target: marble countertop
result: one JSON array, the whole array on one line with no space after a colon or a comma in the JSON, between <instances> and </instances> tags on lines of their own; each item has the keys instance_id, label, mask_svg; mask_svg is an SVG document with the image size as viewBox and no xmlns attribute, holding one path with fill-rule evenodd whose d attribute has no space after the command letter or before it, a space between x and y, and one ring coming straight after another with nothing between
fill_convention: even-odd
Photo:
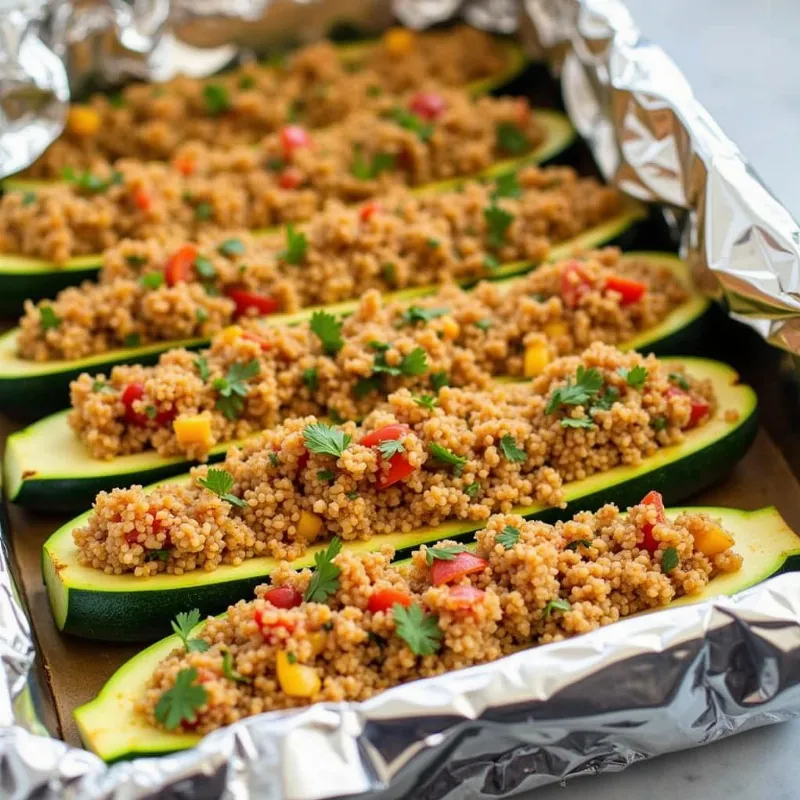
<instances>
[{"instance_id":1,"label":"marble countertop","mask_svg":"<svg viewBox=\"0 0 800 800\"><path fill-rule=\"evenodd\" d=\"M800 216L800 182L797 177L800 166L796 135L800 128L800 94L797 77L800 72L800 53L795 36L800 27L800 1L791 0L625 0L634 18L647 37L663 46L689 79L697 96L747 157L763 180L795 216ZM768 797L772 800L796 800L800 793L795 775L800 737L800 720L745 733L703 748L671 754L632 766L619 774L577 779L562 786L551 786L525 795L525 800L613 800L652 797L662 800L746 800Z\"/></svg>"}]
</instances>

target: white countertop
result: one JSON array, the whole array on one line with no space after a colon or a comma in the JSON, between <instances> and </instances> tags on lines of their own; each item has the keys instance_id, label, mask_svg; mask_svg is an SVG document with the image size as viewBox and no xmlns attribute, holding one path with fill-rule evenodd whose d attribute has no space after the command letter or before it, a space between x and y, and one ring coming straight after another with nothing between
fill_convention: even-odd
<instances>
[{"instance_id":1,"label":"white countertop","mask_svg":"<svg viewBox=\"0 0 800 800\"><path fill-rule=\"evenodd\" d=\"M800 0L625 0L634 18L647 37L663 46L686 75L699 99L752 163L762 179L795 216L800 215L800 87L800 47L796 44L800 25ZM635 765L618 774L577 779L562 786L551 786L525 795L526 800L620 800L629 798L663 800L761 800L795 800L800 797L800 783L797 778L800 720L749 732L702 748L672 754Z\"/></svg>"}]
</instances>

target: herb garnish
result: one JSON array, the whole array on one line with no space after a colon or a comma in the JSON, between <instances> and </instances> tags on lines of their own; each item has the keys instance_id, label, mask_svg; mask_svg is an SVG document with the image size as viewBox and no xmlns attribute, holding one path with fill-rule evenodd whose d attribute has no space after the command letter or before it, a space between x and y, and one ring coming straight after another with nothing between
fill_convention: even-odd
<instances>
[{"instance_id":1,"label":"herb garnish","mask_svg":"<svg viewBox=\"0 0 800 800\"><path fill-rule=\"evenodd\" d=\"M447 465L453 466L453 471L456 476L460 475L467 462L467 458L457 455L447 448L437 443L431 442L428 447L430 453L436 460Z\"/></svg>"},{"instance_id":2,"label":"herb garnish","mask_svg":"<svg viewBox=\"0 0 800 800\"><path fill-rule=\"evenodd\" d=\"M62 171L62 176L64 180L74 185L79 189L92 193L97 193L105 191L112 186L123 184L123 175L118 171L114 170L108 178L102 178L91 173L88 169L80 173L76 172L72 167L65 167Z\"/></svg>"},{"instance_id":3,"label":"herb garnish","mask_svg":"<svg viewBox=\"0 0 800 800\"><path fill-rule=\"evenodd\" d=\"M196 220L201 221L206 221L211 219L213 210L211 204L205 201L202 201L196 205L194 209L194 215Z\"/></svg>"},{"instance_id":4,"label":"herb garnish","mask_svg":"<svg viewBox=\"0 0 800 800\"><path fill-rule=\"evenodd\" d=\"M430 378L431 386L437 393L444 387L449 385L449 377L447 373L443 371L439 372L431 373Z\"/></svg>"},{"instance_id":5,"label":"herb garnish","mask_svg":"<svg viewBox=\"0 0 800 800\"><path fill-rule=\"evenodd\" d=\"M197 638L190 638L192 630L197 626L200 620L200 610L196 608L188 612L184 612L178 613L175 620L171 621L171 627L181 640L187 652L204 652L208 650L210 646L208 642L203 639Z\"/></svg>"},{"instance_id":6,"label":"herb garnish","mask_svg":"<svg viewBox=\"0 0 800 800\"><path fill-rule=\"evenodd\" d=\"M514 215L493 203L483 210L483 214L487 227L487 237L489 246L494 249L498 249L504 245L507 231L514 219Z\"/></svg>"},{"instance_id":7,"label":"herb garnish","mask_svg":"<svg viewBox=\"0 0 800 800\"><path fill-rule=\"evenodd\" d=\"M529 150L530 146L529 142L523 131L519 127L513 123L508 121L503 121L496 124L496 135L498 147L507 153L513 155L521 155L525 153Z\"/></svg>"},{"instance_id":8,"label":"herb garnish","mask_svg":"<svg viewBox=\"0 0 800 800\"><path fill-rule=\"evenodd\" d=\"M156 290L164 284L164 275L162 272L154 271L153 272L149 272L142 275L139 280L141 286L146 289L152 290Z\"/></svg>"},{"instance_id":9,"label":"herb garnish","mask_svg":"<svg viewBox=\"0 0 800 800\"><path fill-rule=\"evenodd\" d=\"M316 368L307 368L302 373L302 379L306 387L312 392L316 391L319 385L318 372Z\"/></svg>"},{"instance_id":10,"label":"herb garnish","mask_svg":"<svg viewBox=\"0 0 800 800\"><path fill-rule=\"evenodd\" d=\"M506 434L501 437L500 444L500 449L507 460L513 463L525 462L527 455L525 450L519 448L515 440L512 436Z\"/></svg>"},{"instance_id":11,"label":"herb garnish","mask_svg":"<svg viewBox=\"0 0 800 800\"><path fill-rule=\"evenodd\" d=\"M593 545L592 541L585 539L578 539L570 541L566 546L566 550L577 551L579 546L590 547Z\"/></svg>"},{"instance_id":12,"label":"herb garnish","mask_svg":"<svg viewBox=\"0 0 800 800\"><path fill-rule=\"evenodd\" d=\"M354 154L354 158L351 169L352 175L360 180L369 180L377 178L381 172L388 170L393 169L395 165L395 155L379 152L374 154L369 162L364 158L360 148L356 148Z\"/></svg>"},{"instance_id":13,"label":"herb garnish","mask_svg":"<svg viewBox=\"0 0 800 800\"><path fill-rule=\"evenodd\" d=\"M296 231L292 223L286 224L286 246L284 250L279 253L279 257L287 263L295 266L303 263L306 257L308 246L307 236L302 232Z\"/></svg>"},{"instance_id":14,"label":"herb garnish","mask_svg":"<svg viewBox=\"0 0 800 800\"><path fill-rule=\"evenodd\" d=\"M224 501L241 508L246 508L248 505L245 501L230 492L235 482L233 476L224 469L220 469L210 468L205 478L198 478L198 484L220 497Z\"/></svg>"},{"instance_id":15,"label":"herb garnish","mask_svg":"<svg viewBox=\"0 0 800 800\"><path fill-rule=\"evenodd\" d=\"M402 440L397 439L395 440L387 440L380 443L377 448L383 458L387 460L392 458L395 455L405 452L405 446Z\"/></svg>"},{"instance_id":16,"label":"herb garnish","mask_svg":"<svg viewBox=\"0 0 800 800\"><path fill-rule=\"evenodd\" d=\"M324 351L327 355L332 356L336 355L342 347L344 343L341 333L343 323L331 314L325 311L317 311L313 313L310 322L310 329L317 336L321 343Z\"/></svg>"},{"instance_id":17,"label":"herb garnish","mask_svg":"<svg viewBox=\"0 0 800 800\"><path fill-rule=\"evenodd\" d=\"M449 313L449 309L445 308L422 308L418 306L412 305L403 312L398 323L406 325L413 325L420 322L428 322Z\"/></svg>"},{"instance_id":18,"label":"herb garnish","mask_svg":"<svg viewBox=\"0 0 800 800\"><path fill-rule=\"evenodd\" d=\"M207 702L207 692L204 686L193 683L197 677L197 670L192 667L181 671L177 674L174 686L162 694L155 707L155 718L168 730L174 730L184 721L192 723L197 719L196 711Z\"/></svg>"},{"instance_id":19,"label":"herb garnish","mask_svg":"<svg viewBox=\"0 0 800 800\"><path fill-rule=\"evenodd\" d=\"M103 380L95 379L92 385L92 392L96 393L105 392L109 392L114 393L115 390L111 387Z\"/></svg>"},{"instance_id":20,"label":"herb garnish","mask_svg":"<svg viewBox=\"0 0 800 800\"><path fill-rule=\"evenodd\" d=\"M680 561L676 547L668 547L663 551L661 563L662 572L668 573L675 569L679 565Z\"/></svg>"},{"instance_id":21,"label":"herb garnish","mask_svg":"<svg viewBox=\"0 0 800 800\"><path fill-rule=\"evenodd\" d=\"M481 319L483 320L478 320L474 322L474 326L485 332L489 330L493 326L493 322L488 319Z\"/></svg>"},{"instance_id":22,"label":"herb garnish","mask_svg":"<svg viewBox=\"0 0 800 800\"><path fill-rule=\"evenodd\" d=\"M521 534L520 530L514 526L506 525L500 533L496 537L495 541L503 546L504 549L508 550L515 546L519 541Z\"/></svg>"},{"instance_id":23,"label":"herb garnish","mask_svg":"<svg viewBox=\"0 0 800 800\"><path fill-rule=\"evenodd\" d=\"M654 430L658 431L662 431L666 429L668 424L666 418L662 416L652 418L651 424Z\"/></svg>"},{"instance_id":24,"label":"herb garnish","mask_svg":"<svg viewBox=\"0 0 800 800\"><path fill-rule=\"evenodd\" d=\"M247 684L252 682L251 678L241 675L234 667L232 653L227 649L223 651L222 668L224 677L232 681Z\"/></svg>"},{"instance_id":25,"label":"herb garnish","mask_svg":"<svg viewBox=\"0 0 800 800\"><path fill-rule=\"evenodd\" d=\"M675 384L680 388L685 391L690 391L690 385L685 376L677 372L673 372L668 374L668 378L669 382Z\"/></svg>"},{"instance_id":26,"label":"herb garnish","mask_svg":"<svg viewBox=\"0 0 800 800\"><path fill-rule=\"evenodd\" d=\"M217 276L217 271L210 259L205 256L199 255L194 259L194 266L199 276L205 280L214 280Z\"/></svg>"},{"instance_id":27,"label":"herb garnish","mask_svg":"<svg viewBox=\"0 0 800 800\"><path fill-rule=\"evenodd\" d=\"M141 343L141 335L138 333L132 333L127 335L123 339L123 343L126 348L132 348L139 347Z\"/></svg>"},{"instance_id":28,"label":"herb garnish","mask_svg":"<svg viewBox=\"0 0 800 800\"><path fill-rule=\"evenodd\" d=\"M397 635L404 640L414 654L420 656L432 655L440 649L442 633L438 626L438 618L433 615L426 615L418 603L414 603L407 608L398 603L393 606L393 614Z\"/></svg>"},{"instance_id":29,"label":"herb garnish","mask_svg":"<svg viewBox=\"0 0 800 800\"><path fill-rule=\"evenodd\" d=\"M416 405L429 411L432 411L438 404L438 399L432 395L423 394L412 398Z\"/></svg>"},{"instance_id":30,"label":"herb garnish","mask_svg":"<svg viewBox=\"0 0 800 800\"><path fill-rule=\"evenodd\" d=\"M330 481L335 480L336 474L333 470L327 469L317 470L317 479L323 481Z\"/></svg>"},{"instance_id":31,"label":"herb garnish","mask_svg":"<svg viewBox=\"0 0 800 800\"><path fill-rule=\"evenodd\" d=\"M352 437L339 429L320 422L307 425L303 431L304 442L309 451L318 454L329 455L338 458L352 441Z\"/></svg>"},{"instance_id":32,"label":"herb garnish","mask_svg":"<svg viewBox=\"0 0 800 800\"><path fill-rule=\"evenodd\" d=\"M569 377L565 386L557 388L553 391L545 409L545 414L554 414L561 406L572 405L582 405L598 394L603 384L603 377L595 368L586 369L582 364L577 370L575 384Z\"/></svg>"},{"instance_id":33,"label":"herb garnish","mask_svg":"<svg viewBox=\"0 0 800 800\"><path fill-rule=\"evenodd\" d=\"M520 196L522 191L519 185L516 172L511 172L497 178L495 182L495 187L493 193L493 197L497 198L499 197L516 198Z\"/></svg>"},{"instance_id":34,"label":"herb garnish","mask_svg":"<svg viewBox=\"0 0 800 800\"><path fill-rule=\"evenodd\" d=\"M483 263L486 268L490 271L496 270L500 267L500 263L498 259L494 256L490 254L486 254L483 259Z\"/></svg>"},{"instance_id":35,"label":"herb garnish","mask_svg":"<svg viewBox=\"0 0 800 800\"><path fill-rule=\"evenodd\" d=\"M402 128L416 134L421 142L427 142L434 130L434 126L426 122L414 113L406 109L399 107L394 107L386 116L394 121Z\"/></svg>"},{"instance_id":36,"label":"herb garnish","mask_svg":"<svg viewBox=\"0 0 800 800\"><path fill-rule=\"evenodd\" d=\"M556 598L549 601L545 606L543 610L543 614L544 618L548 618L553 611L558 611L565 612L570 610L570 605L567 600L560 598Z\"/></svg>"},{"instance_id":37,"label":"herb garnish","mask_svg":"<svg viewBox=\"0 0 800 800\"><path fill-rule=\"evenodd\" d=\"M427 355L424 349L420 347L417 347L403 357L397 366L389 365L386 361L384 352L379 353L375 356L373 364L373 373L383 373L394 376L402 375L411 376L418 376L424 374L427 369Z\"/></svg>"},{"instance_id":38,"label":"herb garnish","mask_svg":"<svg viewBox=\"0 0 800 800\"><path fill-rule=\"evenodd\" d=\"M577 428L590 429L595 427L595 423L589 417L575 418L567 417L561 420L561 427L566 428Z\"/></svg>"},{"instance_id":39,"label":"herb garnish","mask_svg":"<svg viewBox=\"0 0 800 800\"><path fill-rule=\"evenodd\" d=\"M59 327L62 321L60 317L58 317L53 309L51 305L44 305L39 308L40 314L40 325L42 330L45 331Z\"/></svg>"},{"instance_id":40,"label":"herb garnish","mask_svg":"<svg viewBox=\"0 0 800 800\"><path fill-rule=\"evenodd\" d=\"M231 106L229 94L225 86L214 83L208 83L203 88L203 98L205 102L207 113L212 116L217 116L222 114L229 110Z\"/></svg>"},{"instance_id":41,"label":"herb garnish","mask_svg":"<svg viewBox=\"0 0 800 800\"><path fill-rule=\"evenodd\" d=\"M341 571L339 567L333 563L333 559L338 555L342 548L342 540L334 536L326 550L316 553L314 557L315 569L304 596L305 602L325 602L327 598L338 590Z\"/></svg>"},{"instance_id":42,"label":"herb garnish","mask_svg":"<svg viewBox=\"0 0 800 800\"><path fill-rule=\"evenodd\" d=\"M246 363L235 362L229 366L225 377L216 378L211 385L220 395L216 403L216 408L222 412L229 421L237 420L244 407L244 399L248 393L247 381L260 373L260 362L255 358Z\"/></svg>"},{"instance_id":43,"label":"herb garnish","mask_svg":"<svg viewBox=\"0 0 800 800\"><path fill-rule=\"evenodd\" d=\"M629 370L621 366L617 371L619 375L625 379L627 384L633 388L640 388L644 386L648 375L648 370L640 365L638 365Z\"/></svg>"},{"instance_id":44,"label":"herb garnish","mask_svg":"<svg viewBox=\"0 0 800 800\"><path fill-rule=\"evenodd\" d=\"M269 452L269 458L271 466L276 467L280 467L280 458L276 452Z\"/></svg>"},{"instance_id":45,"label":"herb garnish","mask_svg":"<svg viewBox=\"0 0 800 800\"><path fill-rule=\"evenodd\" d=\"M480 491L481 487L479 483L476 481L465 487L463 491L471 498L475 498Z\"/></svg>"},{"instance_id":46,"label":"herb garnish","mask_svg":"<svg viewBox=\"0 0 800 800\"><path fill-rule=\"evenodd\" d=\"M210 377L210 371L207 360L203 357L199 357L194 360L194 364L198 371L199 375L204 382L208 381Z\"/></svg>"}]
</instances>

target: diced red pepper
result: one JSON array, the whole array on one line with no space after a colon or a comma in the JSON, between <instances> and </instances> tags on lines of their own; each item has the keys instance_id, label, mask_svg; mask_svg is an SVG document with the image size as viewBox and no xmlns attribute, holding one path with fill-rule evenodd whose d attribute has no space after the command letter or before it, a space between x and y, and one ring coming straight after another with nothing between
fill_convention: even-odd
<instances>
[{"instance_id":1,"label":"diced red pepper","mask_svg":"<svg viewBox=\"0 0 800 800\"><path fill-rule=\"evenodd\" d=\"M302 595L292 587L284 586L272 588L263 597L274 606L283 609L290 609L299 606L302 602Z\"/></svg>"},{"instance_id":2,"label":"diced red pepper","mask_svg":"<svg viewBox=\"0 0 800 800\"><path fill-rule=\"evenodd\" d=\"M160 519L156 518L156 511L152 508L147 510L153 517L152 532L157 535L162 529L162 523ZM139 531L128 531L124 536L125 539L128 544L138 543ZM168 535L163 545L164 549L172 547L172 543L170 538Z\"/></svg>"},{"instance_id":3,"label":"diced red pepper","mask_svg":"<svg viewBox=\"0 0 800 800\"><path fill-rule=\"evenodd\" d=\"M288 620L279 620L275 622L265 622L264 617L264 611L261 609L256 609L254 616L254 620L264 636L268 635L275 627L281 627L291 633L295 627L295 622Z\"/></svg>"},{"instance_id":4,"label":"diced red pepper","mask_svg":"<svg viewBox=\"0 0 800 800\"><path fill-rule=\"evenodd\" d=\"M197 256L197 250L195 246L188 244L182 246L169 257L164 268L164 273L166 282L170 287L174 286L178 283L188 281L192 273L195 260Z\"/></svg>"},{"instance_id":5,"label":"diced red pepper","mask_svg":"<svg viewBox=\"0 0 800 800\"><path fill-rule=\"evenodd\" d=\"M308 132L303 127L296 125L288 125L281 129L279 135L280 144L285 158L290 159L294 152L298 149L311 146L311 138Z\"/></svg>"},{"instance_id":6,"label":"diced red pepper","mask_svg":"<svg viewBox=\"0 0 800 800\"><path fill-rule=\"evenodd\" d=\"M271 343L252 333L248 331L243 331L241 338L258 344L261 350L265 352L271 350L272 346Z\"/></svg>"},{"instance_id":7,"label":"diced red pepper","mask_svg":"<svg viewBox=\"0 0 800 800\"><path fill-rule=\"evenodd\" d=\"M459 553L451 560L435 559L430 569L431 581L435 587L456 581L467 575L482 572L489 563L485 559L470 552L465 551Z\"/></svg>"},{"instance_id":8,"label":"diced red pepper","mask_svg":"<svg viewBox=\"0 0 800 800\"><path fill-rule=\"evenodd\" d=\"M613 291L621 295L621 305L627 305L635 302L641 299L647 288L646 284L620 276L612 275L606 279L605 285L605 289Z\"/></svg>"},{"instance_id":9,"label":"diced red pepper","mask_svg":"<svg viewBox=\"0 0 800 800\"><path fill-rule=\"evenodd\" d=\"M234 301L235 305L235 315L237 318L247 313L251 310L255 310L260 315L265 315L273 313L280 310L280 303L275 299L267 295L260 294L242 289L231 288L226 290L226 295Z\"/></svg>"},{"instance_id":10,"label":"diced red pepper","mask_svg":"<svg viewBox=\"0 0 800 800\"><path fill-rule=\"evenodd\" d=\"M379 202L369 202L362 207L359 213L359 217L362 222L367 222L377 213L382 210Z\"/></svg>"},{"instance_id":11,"label":"diced red pepper","mask_svg":"<svg viewBox=\"0 0 800 800\"><path fill-rule=\"evenodd\" d=\"M185 156L174 159L173 165L175 169L185 176L189 176L193 174L195 170L195 160Z\"/></svg>"},{"instance_id":12,"label":"diced red pepper","mask_svg":"<svg viewBox=\"0 0 800 800\"><path fill-rule=\"evenodd\" d=\"M446 107L446 101L441 95L431 92L418 92L412 97L408 108L415 114L426 121L432 121L438 118L444 111Z\"/></svg>"},{"instance_id":13,"label":"diced red pepper","mask_svg":"<svg viewBox=\"0 0 800 800\"><path fill-rule=\"evenodd\" d=\"M651 491L642 499L641 504L655 507L657 512L657 523L645 523L642 528L643 540L641 544L641 548L646 550L652 554L658 549L659 544L653 535L653 530L656 524L666 522L666 518L665 509L662 496L659 492Z\"/></svg>"},{"instance_id":14,"label":"diced red pepper","mask_svg":"<svg viewBox=\"0 0 800 800\"><path fill-rule=\"evenodd\" d=\"M679 396L689 396L691 404L690 409L690 417L686 429L694 428L710 411L710 405L705 399L696 396L677 387L670 387L666 393L666 397Z\"/></svg>"},{"instance_id":15,"label":"diced red pepper","mask_svg":"<svg viewBox=\"0 0 800 800\"><path fill-rule=\"evenodd\" d=\"M134 190L133 199L135 206L140 210L144 212L149 211L152 205L152 197L144 188L139 187Z\"/></svg>"},{"instance_id":16,"label":"diced red pepper","mask_svg":"<svg viewBox=\"0 0 800 800\"><path fill-rule=\"evenodd\" d=\"M570 308L575 308L578 304L582 296L591 286L591 281L580 263L576 261L571 261L566 265L561 274L560 285L560 292L565 305Z\"/></svg>"},{"instance_id":17,"label":"diced red pepper","mask_svg":"<svg viewBox=\"0 0 800 800\"><path fill-rule=\"evenodd\" d=\"M395 604L399 604L405 607L409 607L413 602L411 596L400 590L392 588L385 588L373 592L368 601L368 610L373 613L391 610Z\"/></svg>"},{"instance_id":18,"label":"diced red pepper","mask_svg":"<svg viewBox=\"0 0 800 800\"><path fill-rule=\"evenodd\" d=\"M386 488L403 479L415 471L415 467L409 463L404 453L395 453L389 460L390 466L388 472L381 472L376 484L378 488ZM366 447L374 448L384 442L402 439L410 430L409 425L396 423L384 427L370 433L363 437L359 443Z\"/></svg>"},{"instance_id":19,"label":"diced red pepper","mask_svg":"<svg viewBox=\"0 0 800 800\"><path fill-rule=\"evenodd\" d=\"M281 188L289 190L298 188L303 184L305 177L303 173L299 168L292 166L288 166L281 171L278 178L278 183Z\"/></svg>"},{"instance_id":20,"label":"diced red pepper","mask_svg":"<svg viewBox=\"0 0 800 800\"><path fill-rule=\"evenodd\" d=\"M125 419L130 423L142 427L147 426L150 422L160 426L172 421L176 415L175 409L171 408L159 411L152 419L147 414L135 411L133 407L134 402L142 399L145 391L143 383L135 382L126 386L121 395L121 400L125 408Z\"/></svg>"},{"instance_id":21,"label":"diced red pepper","mask_svg":"<svg viewBox=\"0 0 800 800\"><path fill-rule=\"evenodd\" d=\"M451 603L459 608L468 608L481 601L485 595L484 591L470 585L460 585L449 588L449 596Z\"/></svg>"}]
</instances>

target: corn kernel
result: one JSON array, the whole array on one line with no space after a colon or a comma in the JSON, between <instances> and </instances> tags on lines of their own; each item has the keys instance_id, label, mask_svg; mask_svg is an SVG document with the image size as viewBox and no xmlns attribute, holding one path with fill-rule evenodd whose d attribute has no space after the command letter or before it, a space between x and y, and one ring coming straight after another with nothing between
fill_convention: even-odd
<instances>
[{"instance_id":1,"label":"corn kernel","mask_svg":"<svg viewBox=\"0 0 800 800\"><path fill-rule=\"evenodd\" d=\"M543 327L543 330L546 336L551 339L560 337L566 335L568 331L567 324L562 320L555 320L547 322Z\"/></svg>"},{"instance_id":2,"label":"corn kernel","mask_svg":"<svg viewBox=\"0 0 800 800\"><path fill-rule=\"evenodd\" d=\"M549 350L547 344L543 342L534 342L526 347L524 358L524 375L527 377L534 377L542 373L551 360Z\"/></svg>"},{"instance_id":3,"label":"corn kernel","mask_svg":"<svg viewBox=\"0 0 800 800\"><path fill-rule=\"evenodd\" d=\"M231 325L223 329L219 334L220 340L225 344L233 344L243 335L243 329L237 325Z\"/></svg>"},{"instance_id":4,"label":"corn kernel","mask_svg":"<svg viewBox=\"0 0 800 800\"><path fill-rule=\"evenodd\" d=\"M441 318L441 327L443 338L447 341L454 341L458 336L460 332L460 327L457 321L451 316L448 315Z\"/></svg>"},{"instance_id":5,"label":"corn kernel","mask_svg":"<svg viewBox=\"0 0 800 800\"><path fill-rule=\"evenodd\" d=\"M383 40L386 50L392 55L398 56L407 54L412 50L414 43L414 33L408 29L396 27L388 30L384 35Z\"/></svg>"},{"instance_id":6,"label":"corn kernel","mask_svg":"<svg viewBox=\"0 0 800 800\"><path fill-rule=\"evenodd\" d=\"M287 652L281 650L277 655L277 675L282 691L289 696L308 698L313 696L319 692L321 683L318 673L311 667L296 663L292 663Z\"/></svg>"},{"instance_id":7,"label":"corn kernel","mask_svg":"<svg viewBox=\"0 0 800 800\"><path fill-rule=\"evenodd\" d=\"M324 650L326 646L328 637L326 632L322 630L319 630L308 633L308 639L310 643L313 655L316 656L320 655Z\"/></svg>"},{"instance_id":8,"label":"corn kernel","mask_svg":"<svg viewBox=\"0 0 800 800\"><path fill-rule=\"evenodd\" d=\"M66 126L68 132L77 136L92 136L99 130L101 122L99 113L94 109L88 106L74 105L68 111Z\"/></svg>"},{"instance_id":9,"label":"corn kernel","mask_svg":"<svg viewBox=\"0 0 800 800\"><path fill-rule=\"evenodd\" d=\"M300 519L297 525L297 532L300 537L308 540L312 540L323 530L323 521L321 517L307 510L303 510L300 515Z\"/></svg>"},{"instance_id":10,"label":"corn kernel","mask_svg":"<svg viewBox=\"0 0 800 800\"><path fill-rule=\"evenodd\" d=\"M173 421L173 428L179 444L184 447L195 446L199 446L205 449L209 449L213 441L212 436L211 421L210 417L202 415L193 415L195 416L179 417Z\"/></svg>"},{"instance_id":11,"label":"corn kernel","mask_svg":"<svg viewBox=\"0 0 800 800\"><path fill-rule=\"evenodd\" d=\"M734 545L734 541L733 537L721 528L717 526L711 526L695 534L694 539L695 548L708 557L718 555Z\"/></svg>"}]
</instances>

